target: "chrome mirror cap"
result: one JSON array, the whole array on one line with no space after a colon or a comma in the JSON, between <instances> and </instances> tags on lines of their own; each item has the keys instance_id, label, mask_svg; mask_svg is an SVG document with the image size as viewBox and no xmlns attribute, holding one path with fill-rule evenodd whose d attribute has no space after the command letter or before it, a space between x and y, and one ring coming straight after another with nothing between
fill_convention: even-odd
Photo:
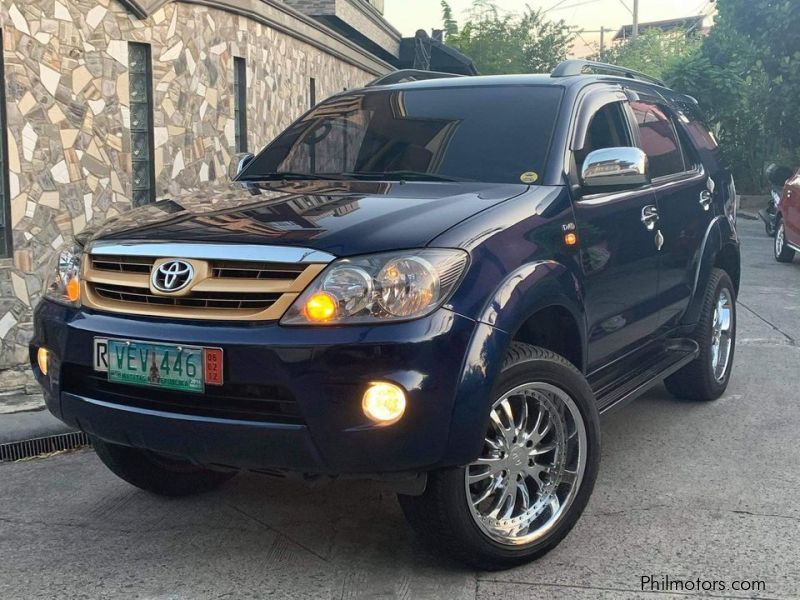
<instances>
[{"instance_id":1,"label":"chrome mirror cap","mask_svg":"<svg viewBox=\"0 0 800 600\"><path fill-rule=\"evenodd\" d=\"M253 153L239 153L233 156L230 175L233 180L242 173L255 157Z\"/></svg>"},{"instance_id":2,"label":"chrome mirror cap","mask_svg":"<svg viewBox=\"0 0 800 600\"><path fill-rule=\"evenodd\" d=\"M621 189L639 187L650 183L648 156L640 148L626 147L616 147L597 150L589 154L585 160L581 175L581 181L586 188L612 188Z\"/></svg>"}]
</instances>

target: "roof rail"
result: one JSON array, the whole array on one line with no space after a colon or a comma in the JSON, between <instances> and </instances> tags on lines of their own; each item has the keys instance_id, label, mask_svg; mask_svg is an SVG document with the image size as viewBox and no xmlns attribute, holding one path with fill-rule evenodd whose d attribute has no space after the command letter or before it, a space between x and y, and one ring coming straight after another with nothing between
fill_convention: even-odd
<instances>
[{"instance_id":1,"label":"roof rail","mask_svg":"<svg viewBox=\"0 0 800 600\"><path fill-rule=\"evenodd\" d=\"M552 73L550 77L569 77L592 73L613 75L642 81L664 87L667 86L662 80L634 70L614 65L592 61L576 59L562 61Z\"/></svg>"},{"instance_id":2,"label":"roof rail","mask_svg":"<svg viewBox=\"0 0 800 600\"><path fill-rule=\"evenodd\" d=\"M365 86L370 87L415 81L439 79L449 78L464 77L457 74L409 69L405 69L392 72L376 79Z\"/></svg>"}]
</instances>

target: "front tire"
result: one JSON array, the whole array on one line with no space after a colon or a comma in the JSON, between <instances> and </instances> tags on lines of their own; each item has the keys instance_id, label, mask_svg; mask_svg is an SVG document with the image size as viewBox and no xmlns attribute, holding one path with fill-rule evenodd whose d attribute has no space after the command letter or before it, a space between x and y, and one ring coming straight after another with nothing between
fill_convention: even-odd
<instances>
[{"instance_id":1,"label":"front tire","mask_svg":"<svg viewBox=\"0 0 800 600\"><path fill-rule=\"evenodd\" d=\"M723 394L728 386L734 358L736 335L736 292L730 277L725 271L715 268L712 272L707 288L699 321L693 336L700 348L700 355L685 367L665 380L666 389L677 398L696 401L714 401Z\"/></svg>"},{"instance_id":2,"label":"front tire","mask_svg":"<svg viewBox=\"0 0 800 600\"><path fill-rule=\"evenodd\" d=\"M490 410L488 429L480 457L470 465L431 472L425 494L417 497L399 495L399 502L408 520L423 540L475 568L489 570L509 568L538 558L557 546L577 522L591 495L598 472L600 457L600 434L598 414L593 394L583 375L565 359L547 350L515 342L509 349L494 392L494 401Z\"/></svg>"},{"instance_id":3,"label":"front tire","mask_svg":"<svg viewBox=\"0 0 800 600\"><path fill-rule=\"evenodd\" d=\"M174 497L194 495L210 491L217 488L233 477L237 473L208 470L179 459L173 459L148 451L110 443L93 437L92 442L95 452L104 464L117 476L140 489L162 496Z\"/></svg>"},{"instance_id":4,"label":"front tire","mask_svg":"<svg viewBox=\"0 0 800 600\"><path fill-rule=\"evenodd\" d=\"M793 260L796 252L786 244L786 234L784 220L779 220L776 230L774 245L774 256L777 261L783 263L791 263Z\"/></svg>"}]
</instances>

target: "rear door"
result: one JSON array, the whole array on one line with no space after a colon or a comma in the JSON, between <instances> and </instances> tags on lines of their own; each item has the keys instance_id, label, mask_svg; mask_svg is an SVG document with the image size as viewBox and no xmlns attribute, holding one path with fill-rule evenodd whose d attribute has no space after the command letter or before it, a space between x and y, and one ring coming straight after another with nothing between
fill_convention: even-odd
<instances>
[{"instance_id":1,"label":"rear door","mask_svg":"<svg viewBox=\"0 0 800 600\"><path fill-rule=\"evenodd\" d=\"M630 103L638 131L639 145L648 156L658 211L658 227L660 250L659 286L658 302L660 310L659 319L663 327L670 328L677 325L688 306L692 294L700 251L708 228L715 216L715 198L716 185L704 168L697 152L691 144L678 114L670 109L664 101L642 95Z\"/></svg>"},{"instance_id":2,"label":"rear door","mask_svg":"<svg viewBox=\"0 0 800 600\"><path fill-rule=\"evenodd\" d=\"M588 336L588 367L591 372L652 339L658 329L658 271L659 254L654 241L654 233L642 222L643 212L655 208L655 194L649 185L639 189L579 196L574 203L577 231L580 242L580 266L583 276ZM586 123L583 134L578 133L573 152L575 172L579 174L584 161L590 152L604 148L634 145L633 136L627 116L626 100L614 98L604 104L596 99L584 102L584 108L591 114L581 115L577 122Z\"/></svg>"}]
</instances>

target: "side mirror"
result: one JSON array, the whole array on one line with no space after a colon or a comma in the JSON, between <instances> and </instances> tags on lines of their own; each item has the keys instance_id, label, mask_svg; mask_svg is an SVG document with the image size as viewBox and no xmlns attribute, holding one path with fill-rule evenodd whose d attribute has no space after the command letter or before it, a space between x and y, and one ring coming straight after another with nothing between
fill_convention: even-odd
<instances>
[{"instance_id":1,"label":"side mirror","mask_svg":"<svg viewBox=\"0 0 800 600\"><path fill-rule=\"evenodd\" d=\"M581 180L584 187L591 189L611 190L613 189L620 190L644 186L651 182L648 157L641 149L630 147L617 147L613 148L601 149L589 154L584 162L581 175Z\"/></svg>"},{"instance_id":2,"label":"side mirror","mask_svg":"<svg viewBox=\"0 0 800 600\"><path fill-rule=\"evenodd\" d=\"M255 157L252 153L241 153L234 155L230 171L231 180L234 180L245 170Z\"/></svg>"}]
</instances>

